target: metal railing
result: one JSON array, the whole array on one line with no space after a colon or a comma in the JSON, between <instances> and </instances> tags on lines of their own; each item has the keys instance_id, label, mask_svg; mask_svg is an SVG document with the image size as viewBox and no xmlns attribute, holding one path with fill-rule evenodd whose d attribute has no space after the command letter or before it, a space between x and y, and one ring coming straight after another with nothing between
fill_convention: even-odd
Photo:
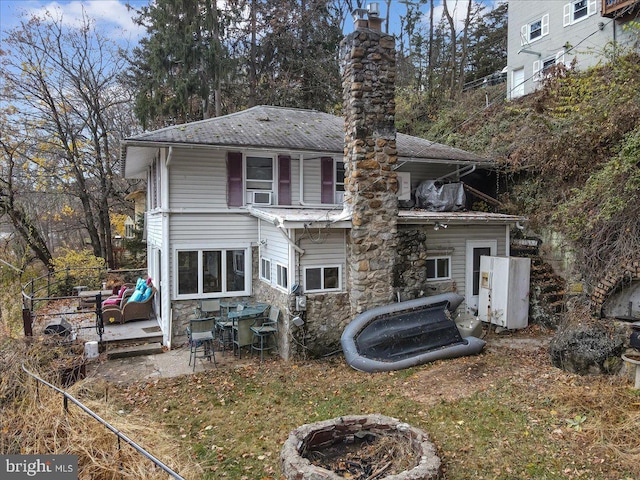
<instances>
[{"instance_id":1,"label":"metal railing","mask_svg":"<svg viewBox=\"0 0 640 480\"><path fill-rule=\"evenodd\" d=\"M145 457L170 476L175 479L183 480L185 479L157 458L106 421L65 391L44 380L37 375L31 372L22 364L23 371L40 383L41 383L51 388L55 391L63 395L63 403L65 412L68 412L68 402L70 401L76 405L86 413L104 426L117 436L118 440L118 448L120 451L121 445L121 440L128 444L137 452Z\"/></svg>"},{"instance_id":2,"label":"metal railing","mask_svg":"<svg viewBox=\"0 0 640 480\"><path fill-rule=\"evenodd\" d=\"M52 272L32 279L22 286L23 320L25 335L30 336L32 332L32 325L34 321L34 314L40 305L47 304L51 301L77 298L74 294L74 289L81 285L90 288L99 288L104 285L108 274L141 274L146 273L146 269L125 270L110 270L105 267L68 267L63 270ZM104 329L101 306L102 296L100 290L95 296L95 324L84 328L95 328L101 343ZM58 317L78 316L85 315L87 311L69 311L47 312L48 316L54 315Z\"/></svg>"}]
</instances>

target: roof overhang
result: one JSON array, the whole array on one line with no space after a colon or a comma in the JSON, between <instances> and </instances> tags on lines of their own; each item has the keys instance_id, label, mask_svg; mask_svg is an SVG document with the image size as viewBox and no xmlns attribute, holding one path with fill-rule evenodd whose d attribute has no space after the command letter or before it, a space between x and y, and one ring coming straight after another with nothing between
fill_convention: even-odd
<instances>
[{"instance_id":1,"label":"roof overhang","mask_svg":"<svg viewBox=\"0 0 640 480\"><path fill-rule=\"evenodd\" d=\"M351 228L351 214L341 208L292 208L280 207L272 208L268 207L258 208L251 206L247 209L251 215L262 220L272 223L277 227L283 227L287 229L316 228L335 228L340 229Z\"/></svg>"},{"instance_id":2,"label":"roof overhang","mask_svg":"<svg viewBox=\"0 0 640 480\"><path fill-rule=\"evenodd\" d=\"M141 141L133 139L126 139L121 142L121 170L123 178L133 178L146 179L147 169L151 164L159 149L171 147L185 149L207 149L238 150L238 145L212 145L166 142L157 142ZM403 163L442 164L454 166L467 166L474 165L480 168L491 168L495 166L494 162L482 159L478 160L430 158L422 158L398 156L396 165L401 167ZM336 157L343 157L344 151L316 151L283 149L291 153L299 153L304 161L306 155L315 158L325 155ZM241 148L245 150L266 151L273 152L278 150L271 147L263 147L246 145Z\"/></svg>"},{"instance_id":3,"label":"roof overhang","mask_svg":"<svg viewBox=\"0 0 640 480\"><path fill-rule=\"evenodd\" d=\"M422 210L400 210L398 213L398 224L415 224L434 225L439 224L448 226L451 225L471 225L475 226L482 225L510 225L522 223L527 221L526 217L514 215L510 215L494 213L470 211L460 212L437 212Z\"/></svg>"},{"instance_id":4,"label":"roof overhang","mask_svg":"<svg viewBox=\"0 0 640 480\"><path fill-rule=\"evenodd\" d=\"M351 214L346 210L338 209L320 208L255 207L251 206L247 208L251 215L260 219L288 229L309 228L351 228ZM436 212L421 210L399 210L398 215L398 224L405 225L438 225L444 228L454 225L458 226L465 225L471 226L488 225L516 225L527 221L526 217L521 216L482 212Z\"/></svg>"},{"instance_id":5,"label":"roof overhang","mask_svg":"<svg viewBox=\"0 0 640 480\"><path fill-rule=\"evenodd\" d=\"M168 147L169 145L156 143L150 144L139 142L124 140L121 143L121 173L124 178L130 178L147 179L147 169L154 159L159 148L164 147Z\"/></svg>"}]
</instances>

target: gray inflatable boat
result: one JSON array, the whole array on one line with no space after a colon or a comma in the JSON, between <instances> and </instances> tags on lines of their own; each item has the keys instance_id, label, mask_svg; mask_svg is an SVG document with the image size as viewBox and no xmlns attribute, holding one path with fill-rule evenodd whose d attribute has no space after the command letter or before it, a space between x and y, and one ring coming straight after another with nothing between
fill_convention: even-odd
<instances>
[{"instance_id":1,"label":"gray inflatable boat","mask_svg":"<svg viewBox=\"0 0 640 480\"><path fill-rule=\"evenodd\" d=\"M403 369L437 360L477 354L485 347L485 341L475 337L462 338L451 315L463 301L463 297L455 293L446 293L377 307L362 313L355 317L345 329L341 337L341 344L347 363L354 369L366 372L377 372Z\"/></svg>"}]
</instances>

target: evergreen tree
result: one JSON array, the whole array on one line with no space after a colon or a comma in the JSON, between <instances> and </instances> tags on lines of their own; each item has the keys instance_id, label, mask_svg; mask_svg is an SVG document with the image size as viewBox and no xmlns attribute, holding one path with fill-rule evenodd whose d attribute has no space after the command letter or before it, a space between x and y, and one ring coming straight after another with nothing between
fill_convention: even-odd
<instances>
[{"instance_id":1,"label":"evergreen tree","mask_svg":"<svg viewBox=\"0 0 640 480\"><path fill-rule=\"evenodd\" d=\"M130 78L133 86L137 89L135 113L145 128L152 128L198 120L222 113L221 84L229 69L230 62L227 46L221 40L226 31L226 26L233 22L239 9L227 2L227 10L220 10L216 3L206 0L159 0L139 10L138 23L146 26L148 35L134 51L131 59L132 73Z\"/></svg>"}]
</instances>

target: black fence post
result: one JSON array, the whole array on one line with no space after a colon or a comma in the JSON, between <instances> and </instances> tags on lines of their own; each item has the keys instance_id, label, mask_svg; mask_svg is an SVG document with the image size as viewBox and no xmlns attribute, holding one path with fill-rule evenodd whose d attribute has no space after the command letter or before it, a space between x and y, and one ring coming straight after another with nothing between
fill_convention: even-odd
<instances>
[{"instance_id":1,"label":"black fence post","mask_svg":"<svg viewBox=\"0 0 640 480\"><path fill-rule=\"evenodd\" d=\"M29 337L33 335L32 324L32 317L31 310L23 307L22 311L22 315L24 332L25 336Z\"/></svg>"}]
</instances>

